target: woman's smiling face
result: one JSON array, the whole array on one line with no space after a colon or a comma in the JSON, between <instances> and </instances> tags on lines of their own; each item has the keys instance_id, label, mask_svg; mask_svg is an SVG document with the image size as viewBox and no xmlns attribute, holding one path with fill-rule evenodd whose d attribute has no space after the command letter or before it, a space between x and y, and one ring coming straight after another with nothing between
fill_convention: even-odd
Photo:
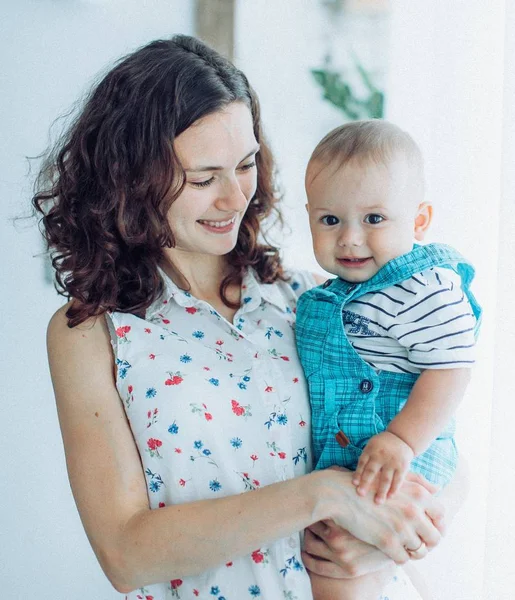
<instances>
[{"instance_id":1,"label":"woman's smiling face","mask_svg":"<svg viewBox=\"0 0 515 600\"><path fill-rule=\"evenodd\" d=\"M175 139L174 148L186 175L185 187L169 209L168 218L177 245L168 252L179 251L204 255L224 256L235 247L241 222L249 203L256 191L257 175L255 156L259 149L254 133L251 112L244 103L234 102L222 110L204 117L192 125Z\"/></svg>"}]
</instances>

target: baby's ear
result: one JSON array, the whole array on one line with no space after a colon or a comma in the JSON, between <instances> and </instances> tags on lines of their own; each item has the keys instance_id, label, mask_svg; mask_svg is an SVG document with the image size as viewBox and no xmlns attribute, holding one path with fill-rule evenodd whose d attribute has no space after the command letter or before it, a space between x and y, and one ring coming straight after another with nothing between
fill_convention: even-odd
<instances>
[{"instance_id":1,"label":"baby's ear","mask_svg":"<svg viewBox=\"0 0 515 600\"><path fill-rule=\"evenodd\" d=\"M417 241L422 241L424 238L426 232L429 227L432 220L433 210L432 204L428 202L424 202L419 205L415 218L414 227L414 236Z\"/></svg>"}]
</instances>

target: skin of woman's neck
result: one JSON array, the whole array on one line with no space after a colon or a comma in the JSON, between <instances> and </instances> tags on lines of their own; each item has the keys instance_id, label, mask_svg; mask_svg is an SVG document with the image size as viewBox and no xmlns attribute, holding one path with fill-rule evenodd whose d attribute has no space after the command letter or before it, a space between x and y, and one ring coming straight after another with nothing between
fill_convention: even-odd
<instances>
[{"instance_id":1,"label":"skin of woman's neck","mask_svg":"<svg viewBox=\"0 0 515 600\"><path fill-rule=\"evenodd\" d=\"M185 252L175 249L165 249L164 254L163 269L179 288L186 289L195 297L213 304L214 301L221 301L220 294L220 284L228 273L228 269L226 257Z\"/></svg>"}]
</instances>

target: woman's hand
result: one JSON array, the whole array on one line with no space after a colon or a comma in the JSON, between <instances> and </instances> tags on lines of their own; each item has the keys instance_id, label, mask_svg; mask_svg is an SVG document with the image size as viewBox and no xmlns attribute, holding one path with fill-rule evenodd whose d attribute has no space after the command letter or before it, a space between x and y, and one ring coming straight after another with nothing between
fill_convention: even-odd
<instances>
[{"instance_id":1,"label":"woman's hand","mask_svg":"<svg viewBox=\"0 0 515 600\"><path fill-rule=\"evenodd\" d=\"M338 502L338 506L331 516L336 524L347 530L339 539L333 529L325 530L319 527L316 531L323 542L328 533L330 542L327 547L320 556L348 569L349 555L352 563L358 562L367 565L356 568L352 564L351 571L361 572L362 569L374 570L379 558L368 548L353 543L350 554L342 546L349 546L347 532L370 546L376 547L398 564L402 564L413 558L406 549L418 549L423 541L429 551L437 545L444 531L443 517L444 513L443 506L433 495L438 489L419 476L410 473L396 496L380 506L374 503L375 489L365 497L361 497L355 492L346 494L345 500ZM352 473L341 473L346 479L334 480L335 487L348 486L347 477L352 477ZM308 543L313 549L313 541L308 533ZM327 564L324 568L319 565L317 569L327 570ZM366 560L359 558L366 556Z\"/></svg>"},{"instance_id":2,"label":"woman's hand","mask_svg":"<svg viewBox=\"0 0 515 600\"><path fill-rule=\"evenodd\" d=\"M393 561L377 548L358 539L348 532L337 525L331 520L316 523L306 529L304 533L304 545L302 556L304 564L309 571L321 576L337 579L345 579L358 577L384 568L390 565L394 565Z\"/></svg>"}]
</instances>

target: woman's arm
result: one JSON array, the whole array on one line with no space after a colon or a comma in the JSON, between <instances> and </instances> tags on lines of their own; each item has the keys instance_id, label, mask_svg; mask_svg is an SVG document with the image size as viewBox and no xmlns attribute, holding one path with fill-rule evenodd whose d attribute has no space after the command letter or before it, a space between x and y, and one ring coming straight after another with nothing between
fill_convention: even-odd
<instances>
[{"instance_id":1,"label":"woman's arm","mask_svg":"<svg viewBox=\"0 0 515 600\"><path fill-rule=\"evenodd\" d=\"M438 532L424 512L429 506L417 512L396 506L378 507L368 504L356 495L350 474L330 470L317 472L240 495L213 500L168 506L157 510L149 510L145 478L138 453L115 384L113 355L104 318L72 329L68 328L64 306L51 320L48 331L48 352L70 482L80 515L89 539L103 569L115 588L123 593L144 585L202 572L237 556L249 553L262 545L300 530L317 521L330 518L377 546L399 563L409 559L404 548L420 535L427 536L433 546L438 540ZM403 496L406 507L414 505L414 498L407 494Z\"/></svg>"}]
</instances>

